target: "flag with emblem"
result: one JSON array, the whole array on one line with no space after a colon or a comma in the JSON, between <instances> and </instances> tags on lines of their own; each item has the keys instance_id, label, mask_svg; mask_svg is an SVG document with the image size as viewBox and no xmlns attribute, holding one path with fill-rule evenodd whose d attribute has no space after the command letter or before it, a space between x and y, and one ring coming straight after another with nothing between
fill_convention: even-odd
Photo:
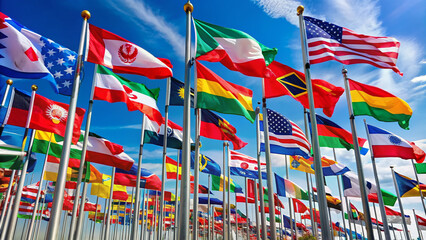
<instances>
[{"instance_id":1,"label":"flag with emblem","mask_svg":"<svg viewBox=\"0 0 426 240\"><path fill-rule=\"evenodd\" d=\"M95 76L96 80L94 95L94 100L103 100L111 103L120 102L126 103L128 110L133 111L138 110L145 114L150 119L161 125L163 121L163 118L157 106L156 102L159 95L159 88L153 89L149 89L143 84L130 81L122 77L117 75L107 68L99 65Z\"/></svg>"},{"instance_id":2,"label":"flag with emblem","mask_svg":"<svg viewBox=\"0 0 426 240\"><path fill-rule=\"evenodd\" d=\"M206 109L201 109L201 117L200 132L200 136L218 140L227 140L232 142L234 150L238 150L242 148L248 144L242 141L239 137L236 136L236 129L227 121L221 117Z\"/></svg>"},{"instance_id":3,"label":"flag with emblem","mask_svg":"<svg viewBox=\"0 0 426 240\"><path fill-rule=\"evenodd\" d=\"M419 163L423 162L425 158L425 152L418 147L412 142L410 142L386 130L367 124L367 128L370 138L370 140L374 157L378 158L393 157L398 157L404 159L415 159Z\"/></svg>"},{"instance_id":4,"label":"flag with emblem","mask_svg":"<svg viewBox=\"0 0 426 240\"><path fill-rule=\"evenodd\" d=\"M274 111L270 109L267 109L269 129L269 141L271 154L276 157L280 157L277 155L297 155L306 158L310 158L310 150L311 146L307 139L305 135L298 125L294 123L279 113ZM265 152L264 135L264 128L263 115L260 115L260 127L261 151Z\"/></svg>"},{"instance_id":5,"label":"flag with emblem","mask_svg":"<svg viewBox=\"0 0 426 240\"><path fill-rule=\"evenodd\" d=\"M110 194L111 185L112 179L110 175L103 174L102 177L102 183L93 183L91 187L91 195L97 196L101 198L108 199ZM115 199L125 201L128 199L127 189L126 186L119 185L117 184L113 184L113 199Z\"/></svg>"},{"instance_id":6,"label":"flag with emblem","mask_svg":"<svg viewBox=\"0 0 426 240\"><path fill-rule=\"evenodd\" d=\"M105 66L112 69L115 73L125 73L141 75L153 79L161 79L173 76L171 68L172 66L168 59L162 59L154 57L151 53L121 37L91 24L89 26L89 31L87 34L88 40L88 44L86 57L86 61Z\"/></svg>"},{"instance_id":7,"label":"flag with emblem","mask_svg":"<svg viewBox=\"0 0 426 240\"><path fill-rule=\"evenodd\" d=\"M170 105L175 106L183 106L184 104L184 83L173 77L171 77L170 97ZM191 96L190 94L191 106L192 108L194 105L194 89L192 88L190 88Z\"/></svg>"},{"instance_id":8,"label":"flag with emblem","mask_svg":"<svg viewBox=\"0 0 426 240\"><path fill-rule=\"evenodd\" d=\"M35 94L34 104L31 118L29 128L50 132L63 136L65 136L66 125L68 117L68 111L69 105L64 103L53 101L38 94ZM25 127L30 106L31 98L30 94L24 91L13 88L11 99L12 104L9 104L9 108L5 118L4 123L8 125L12 125L21 127ZM80 130L86 109L76 107L72 140L73 144L77 142L80 136Z\"/></svg>"},{"instance_id":9,"label":"flag with emblem","mask_svg":"<svg viewBox=\"0 0 426 240\"><path fill-rule=\"evenodd\" d=\"M201 172L218 176L222 175L221 174L221 169L218 163L217 164L214 160L203 154L200 154L199 161L199 168L200 172ZM191 155L191 168L194 169L194 162L195 154L192 150ZM180 155L182 152L183 151L180 151ZM182 157L179 158L182 159Z\"/></svg>"},{"instance_id":10,"label":"flag with emblem","mask_svg":"<svg viewBox=\"0 0 426 240\"><path fill-rule=\"evenodd\" d=\"M307 16L303 16L305 25L310 64L315 64L327 61L334 60L346 65L364 63L372 65L379 68L391 69L402 76L402 73L396 66L400 44L394 37L376 37L357 33L351 30L325 21Z\"/></svg>"},{"instance_id":11,"label":"flag with emblem","mask_svg":"<svg viewBox=\"0 0 426 240\"><path fill-rule=\"evenodd\" d=\"M155 144L153 145L163 146L165 132L164 129L165 126L163 117L163 122L160 127L155 121L151 121L149 118L145 118L144 127L144 143ZM183 132L183 128L170 120L168 120L168 124L166 133L167 137L167 148L181 149L182 147ZM192 140L191 138L191 142L193 142Z\"/></svg>"},{"instance_id":12,"label":"flag with emblem","mask_svg":"<svg viewBox=\"0 0 426 240\"><path fill-rule=\"evenodd\" d=\"M51 40L32 31L0 12L0 74L13 78L32 79L47 79L52 85L56 92L65 95L71 95L76 66L77 53L70 50Z\"/></svg>"},{"instance_id":13,"label":"flag with emblem","mask_svg":"<svg viewBox=\"0 0 426 240\"><path fill-rule=\"evenodd\" d=\"M265 88L265 98L272 98L285 95L289 95L302 104L305 108L309 108L309 104L305 78L305 74L278 62L274 61L268 67L273 73L270 77L264 78ZM326 81L318 79L312 79L313 96L315 104L315 108L322 108L325 115L331 117L334 111L336 104L343 93L345 89L333 85Z\"/></svg>"},{"instance_id":14,"label":"flag with emblem","mask_svg":"<svg viewBox=\"0 0 426 240\"><path fill-rule=\"evenodd\" d=\"M245 177L257 179L259 179L258 168L258 163L257 159L251 157L241 153L231 150L230 151L230 160L229 164L230 168L230 174ZM261 161L261 165L262 179L266 179L266 163Z\"/></svg>"}]
</instances>

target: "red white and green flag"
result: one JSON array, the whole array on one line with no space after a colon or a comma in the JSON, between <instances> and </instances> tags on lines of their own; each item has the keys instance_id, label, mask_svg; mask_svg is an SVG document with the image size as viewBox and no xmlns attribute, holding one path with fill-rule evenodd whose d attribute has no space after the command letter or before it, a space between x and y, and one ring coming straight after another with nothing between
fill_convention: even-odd
<instances>
[{"instance_id":1,"label":"red white and green flag","mask_svg":"<svg viewBox=\"0 0 426 240\"><path fill-rule=\"evenodd\" d=\"M120 102L126 103L129 111L133 111L138 110L145 114L148 118L160 125L163 123L163 118L158 108L156 103L159 93L160 88L153 89L149 89L143 84L130 81L114 73L110 70L102 66L98 66L96 76L96 81L94 95L94 99L107 101L111 103Z\"/></svg>"},{"instance_id":2,"label":"red white and green flag","mask_svg":"<svg viewBox=\"0 0 426 240\"><path fill-rule=\"evenodd\" d=\"M199 60L203 60L211 62L220 62L229 69L234 71L238 71L245 75L257 77L265 77L269 76L267 67L274 59L277 52L277 48L268 48L246 33L235 29L226 28L194 19L195 27L197 35L196 44L197 42L196 57Z\"/></svg>"}]
</instances>

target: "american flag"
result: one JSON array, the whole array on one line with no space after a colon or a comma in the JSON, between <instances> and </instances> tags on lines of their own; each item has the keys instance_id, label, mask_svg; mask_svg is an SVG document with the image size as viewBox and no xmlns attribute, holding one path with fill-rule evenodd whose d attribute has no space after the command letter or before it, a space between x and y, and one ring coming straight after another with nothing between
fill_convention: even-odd
<instances>
[{"instance_id":1,"label":"american flag","mask_svg":"<svg viewBox=\"0 0 426 240\"><path fill-rule=\"evenodd\" d=\"M306 158L310 158L310 150L311 146L302 130L301 131L300 127L279 113L269 109L267 109L268 120L269 130L269 138L270 148L271 154L290 155L297 155ZM261 135L261 151L265 151L263 132L263 120L260 125Z\"/></svg>"},{"instance_id":2,"label":"american flag","mask_svg":"<svg viewBox=\"0 0 426 240\"><path fill-rule=\"evenodd\" d=\"M353 31L322 20L306 16L304 18L305 22L308 48L310 64L315 64L331 60L335 60L347 65L361 63L366 63L381 68L391 69L402 76L402 74L396 66L400 44L395 38L389 37L377 37L360 34Z\"/></svg>"}]
</instances>

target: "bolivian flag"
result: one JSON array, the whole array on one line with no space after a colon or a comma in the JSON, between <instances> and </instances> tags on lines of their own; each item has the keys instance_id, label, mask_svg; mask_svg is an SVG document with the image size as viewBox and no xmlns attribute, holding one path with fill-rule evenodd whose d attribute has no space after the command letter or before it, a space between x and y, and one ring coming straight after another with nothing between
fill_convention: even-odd
<instances>
[{"instance_id":1,"label":"bolivian flag","mask_svg":"<svg viewBox=\"0 0 426 240\"><path fill-rule=\"evenodd\" d=\"M223 191L223 175L219 176L211 175L212 181L212 190L215 191ZM230 186L230 192L234 192L234 193L238 192L242 192L242 188L236 183L231 179ZM229 178L225 177L225 184L228 185L228 179Z\"/></svg>"}]
</instances>

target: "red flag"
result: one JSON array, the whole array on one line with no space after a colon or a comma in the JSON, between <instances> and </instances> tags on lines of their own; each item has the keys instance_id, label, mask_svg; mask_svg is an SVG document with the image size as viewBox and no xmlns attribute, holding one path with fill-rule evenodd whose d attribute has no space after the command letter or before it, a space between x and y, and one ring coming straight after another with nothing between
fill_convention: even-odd
<instances>
[{"instance_id":1,"label":"red flag","mask_svg":"<svg viewBox=\"0 0 426 240\"><path fill-rule=\"evenodd\" d=\"M264 212L266 213L270 213L269 208L270 207L264 207ZM275 210L275 214L278 214L279 216L280 212L280 211L276 209ZM260 205L259 208L259 212L261 212L260 209Z\"/></svg>"},{"instance_id":2,"label":"red flag","mask_svg":"<svg viewBox=\"0 0 426 240\"><path fill-rule=\"evenodd\" d=\"M298 199L292 198L293 202L293 207L294 205L295 212L300 213L305 213L308 209L306 205L301 201Z\"/></svg>"},{"instance_id":3,"label":"red flag","mask_svg":"<svg viewBox=\"0 0 426 240\"><path fill-rule=\"evenodd\" d=\"M71 181L67 181L65 184L65 188L68 189L76 189L77 187L77 182Z\"/></svg>"}]
</instances>

